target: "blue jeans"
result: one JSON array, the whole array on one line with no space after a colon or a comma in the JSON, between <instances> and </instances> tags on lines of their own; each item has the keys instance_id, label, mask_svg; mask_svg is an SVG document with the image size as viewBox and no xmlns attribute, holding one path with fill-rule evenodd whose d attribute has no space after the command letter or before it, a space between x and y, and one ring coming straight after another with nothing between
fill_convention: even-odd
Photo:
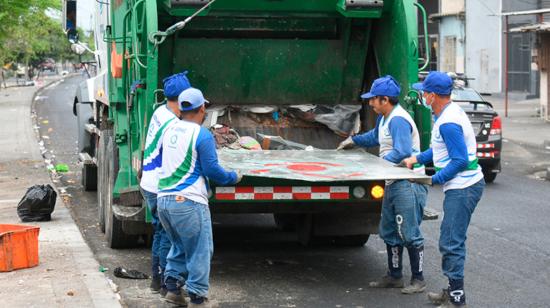
<instances>
[{"instance_id":1,"label":"blue jeans","mask_svg":"<svg viewBox=\"0 0 550 308\"><path fill-rule=\"evenodd\" d=\"M440 229L439 249L442 256L442 268L445 276L452 280L460 280L464 278L464 268L466 252L465 244L467 237L467 231L471 217L477 205L481 198L485 184L483 179L471 186L463 189L446 190L443 205L444 217Z\"/></svg>"},{"instance_id":2,"label":"blue jeans","mask_svg":"<svg viewBox=\"0 0 550 308\"><path fill-rule=\"evenodd\" d=\"M173 287L168 284L168 280L185 281L185 285L188 292L200 296L206 297L209 289L209 281L210 265L213 254L213 242L211 218L208 205L195 202L190 200L176 201L176 196L164 196L158 198L158 205L159 217L170 239L172 246L167 258L167 264L165 275L168 289L170 292Z\"/></svg>"},{"instance_id":3,"label":"blue jeans","mask_svg":"<svg viewBox=\"0 0 550 308\"><path fill-rule=\"evenodd\" d=\"M416 204L416 211L417 215L416 215L419 227L422 222L423 219L424 209L426 205L428 190L427 185L415 183L411 183L412 187L415 196Z\"/></svg>"},{"instance_id":4,"label":"blue jeans","mask_svg":"<svg viewBox=\"0 0 550 308\"><path fill-rule=\"evenodd\" d=\"M398 180L386 187L382 207L382 214L379 229L380 236L388 246L420 247L423 246L424 239L419 227L422 220L422 214L423 208L420 207L421 201L425 204L426 193L422 197L422 189L418 187L412 188L416 185L406 180Z\"/></svg>"},{"instance_id":5,"label":"blue jeans","mask_svg":"<svg viewBox=\"0 0 550 308\"><path fill-rule=\"evenodd\" d=\"M144 190L142 190L142 194L146 201L152 216L152 223L154 232L153 236L152 251L152 274L154 277L158 277L158 274L163 272L165 268L167 263L166 259L171 246L171 244L165 231L158 217L157 202L157 194Z\"/></svg>"}]
</instances>

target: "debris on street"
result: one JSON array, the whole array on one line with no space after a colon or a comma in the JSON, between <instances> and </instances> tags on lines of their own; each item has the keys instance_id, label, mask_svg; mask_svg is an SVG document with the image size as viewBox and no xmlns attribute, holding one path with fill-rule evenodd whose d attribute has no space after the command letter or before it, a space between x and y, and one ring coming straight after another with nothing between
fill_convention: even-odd
<instances>
[{"instance_id":1,"label":"debris on street","mask_svg":"<svg viewBox=\"0 0 550 308\"><path fill-rule=\"evenodd\" d=\"M55 165L55 170L58 172L69 172L69 166L67 164L59 163Z\"/></svg>"},{"instance_id":2,"label":"debris on street","mask_svg":"<svg viewBox=\"0 0 550 308\"><path fill-rule=\"evenodd\" d=\"M54 210L57 196L57 194L50 184L47 185L35 185L29 188L19 203L17 209L18 216L23 222L42 221L51 221L51 214Z\"/></svg>"},{"instance_id":3,"label":"debris on street","mask_svg":"<svg viewBox=\"0 0 550 308\"><path fill-rule=\"evenodd\" d=\"M135 270L129 270L122 267L118 267L114 269L114 273L115 277L129 279L149 279L149 276L139 271Z\"/></svg>"}]
</instances>

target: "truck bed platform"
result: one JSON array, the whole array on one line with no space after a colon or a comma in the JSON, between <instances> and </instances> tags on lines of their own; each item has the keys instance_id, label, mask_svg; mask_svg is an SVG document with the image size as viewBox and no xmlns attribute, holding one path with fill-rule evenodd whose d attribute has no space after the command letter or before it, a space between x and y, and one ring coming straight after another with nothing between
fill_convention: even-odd
<instances>
[{"instance_id":1,"label":"truck bed platform","mask_svg":"<svg viewBox=\"0 0 550 308\"><path fill-rule=\"evenodd\" d=\"M370 181L391 180L397 180L406 179L425 184L431 184L431 177L416 173L404 167L398 167L393 164L363 150L348 150L344 151L328 150L288 150L256 151L223 149L218 152L220 164L226 168L240 171L244 176L251 177L280 179L297 180L312 182Z\"/></svg>"}]
</instances>

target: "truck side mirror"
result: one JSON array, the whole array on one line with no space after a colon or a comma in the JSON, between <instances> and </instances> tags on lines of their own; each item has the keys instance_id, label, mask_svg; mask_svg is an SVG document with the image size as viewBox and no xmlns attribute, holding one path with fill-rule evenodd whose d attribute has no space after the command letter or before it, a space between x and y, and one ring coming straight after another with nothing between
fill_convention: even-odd
<instances>
[{"instance_id":1,"label":"truck side mirror","mask_svg":"<svg viewBox=\"0 0 550 308\"><path fill-rule=\"evenodd\" d=\"M85 53L86 52L86 48L82 45L78 43L78 41L72 43L71 48L72 51L79 55L81 55Z\"/></svg>"},{"instance_id":2,"label":"truck side mirror","mask_svg":"<svg viewBox=\"0 0 550 308\"><path fill-rule=\"evenodd\" d=\"M79 35L76 29L69 29L67 32L67 36L68 40L71 44L75 44L78 43L79 39Z\"/></svg>"},{"instance_id":3,"label":"truck side mirror","mask_svg":"<svg viewBox=\"0 0 550 308\"><path fill-rule=\"evenodd\" d=\"M66 33L70 42L74 43L78 41L77 25L77 0L63 0L62 26Z\"/></svg>"}]
</instances>

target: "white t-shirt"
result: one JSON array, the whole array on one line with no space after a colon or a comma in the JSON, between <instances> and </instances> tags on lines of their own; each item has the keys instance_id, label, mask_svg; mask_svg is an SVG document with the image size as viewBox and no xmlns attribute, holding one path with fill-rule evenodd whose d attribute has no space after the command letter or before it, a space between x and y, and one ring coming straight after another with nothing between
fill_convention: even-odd
<instances>
[{"instance_id":1,"label":"white t-shirt","mask_svg":"<svg viewBox=\"0 0 550 308\"><path fill-rule=\"evenodd\" d=\"M141 188L149 192L154 193L158 193L158 183L159 179L158 174L158 170L162 164L161 148L163 136L167 128L172 124L176 122L176 116L165 104L156 109L151 118L146 139L143 161L142 177L140 183Z\"/></svg>"}]
</instances>

